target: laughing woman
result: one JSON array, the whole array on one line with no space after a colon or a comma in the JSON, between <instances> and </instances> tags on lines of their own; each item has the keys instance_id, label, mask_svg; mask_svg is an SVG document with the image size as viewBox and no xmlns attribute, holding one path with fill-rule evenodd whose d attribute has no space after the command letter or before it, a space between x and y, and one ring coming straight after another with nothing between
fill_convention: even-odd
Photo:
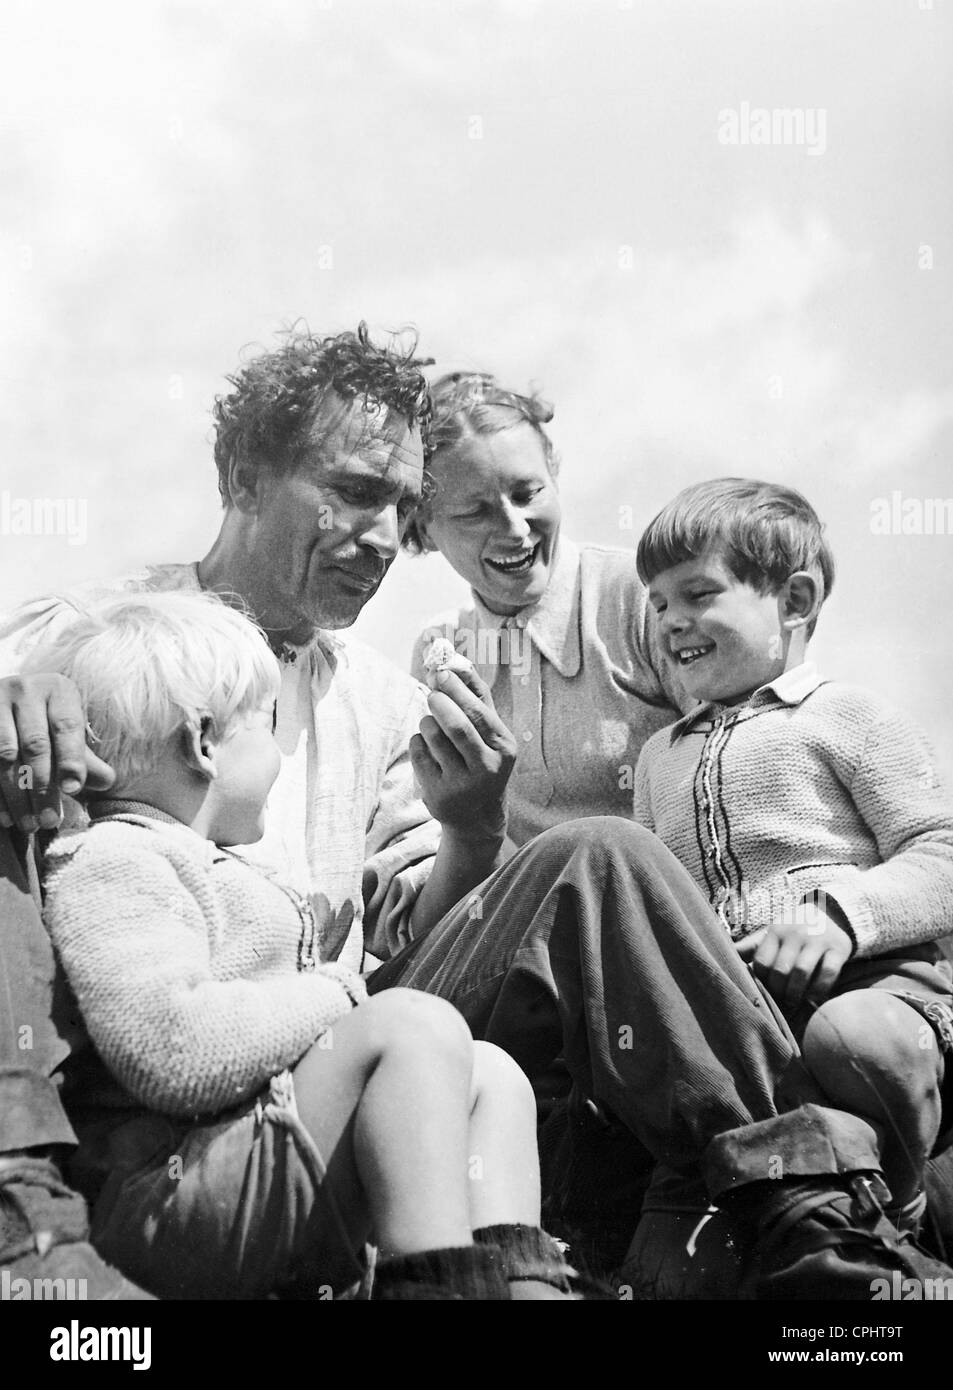
<instances>
[{"instance_id":1,"label":"laughing woman","mask_svg":"<svg viewBox=\"0 0 953 1390\"><path fill-rule=\"evenodd\" d=\"M631 550L576 545L562 534L554 449L544 427L554 413L544 401L503 389L491 375L454 372L433 384L436 447L430 467L436 486L432 497L412 522L404 543L413 551L439 550L472 588L469 605L437 616L418 637L411 662L414 674L423 680L425 650L435 636L447 637L475 666L491 688L496 708L519 740L519 754L508 795L508 834L517 846L558 822L593 815L631 815L631 775L644 740L679 716L678 696L656 653L648 627L648 606Z\"/></svg>"}]
</instances>

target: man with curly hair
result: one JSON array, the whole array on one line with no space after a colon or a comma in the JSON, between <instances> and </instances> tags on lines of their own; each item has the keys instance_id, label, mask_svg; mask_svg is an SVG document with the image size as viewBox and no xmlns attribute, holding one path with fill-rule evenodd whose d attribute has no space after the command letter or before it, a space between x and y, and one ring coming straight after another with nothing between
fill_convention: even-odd
<instances>
[{"instance_id":1,"label":"man with curly hair","mask_svg":"<svg viewBox=\"0 0 953 1390\"><path fill-rule=\"evenodd\" d=\"M407 518L425 494L431 399L413 345L375 345L362 323L356 332L321 338L299 328L229 378L233 389L215 402L215 456L224 511L219 535L198 563L160 565L62 597L29 602L0 627L0 671L14 671L40 638L54 639L86 603L113 591L214 590L254 615L283 661L276 730L283 764L270 799L267 836L248 855L297 889L314 926L320 955L362 969L367 952L382 959L425 931L497 865L504 840L503 796L514 755L513 740L477 687L427 694L415 680L340 630L349 626L376 591L397 553ZM0 939L0 1007L10 1047L0 1052L0 1262L17 1272L31 1220L56 1231L59 1205L73 1237L83 1234L72 1194L56 1181L50 1162L71 1137L65 1118L50 1129L50 1115L61 1115L55 1082L68 1046L22 1050L18 1040L50 1011L52 959L34 906L11 923L22 951L13 954ZM75 690L56 676L0 680L0 840L15 821L24 831L49 830L60 821L60 792L107 796L113 772L86 747L83 712ZM47 1195L22 1204L22 1157L29 1153L33 1186ZM8 1249L4 1209L9 1200L22 1209ZM54 1032L69 1037L69 1018L54 1008ZM47 1251L43 1272L55 1273L63 1258ZM78 803L66 800L66 822L80 818ZM35 1248L49 1243L37 1227Z\"/></svg>"},{"instance_id":2,"label":"man with curly hair","mask_svg":"<svg viewBox=\"0 0 953 1390\"><path fill-rule=\"evenodd\" d=\"M430 402L414 353L375 347L362 329L322 340L300 332L238 373L216 407L216 459L225 512L219 536L202 562L154 567L111 586L113 590L212 589L251 611L284 661L275 732L283 758L261 842L247 853L299 889L302 922L311 921L320 958L363 967L365 951L386 961L370 978L371 993L395 984L421 988L456 1003L475 1035L504 1047L538 1083L560 1057L573 1083L573 1112L646 1145L669 1186L654 1195L665 1204L707 1202L700 1170L716 1148L715 1178L744 1186L750 1212L770 1233L770 1260L758 1276L770 1296L869 1297L871 1275L914 1266L890 1239L870 1190L880 1166L872 1127L813 1105L791 1034L742 962L686 869L646 829L609 816L551 827L503 863L504 795L517 747L479 677L439 671L431 692L338 629L348 627L379 586L424 491ZM59 791L104 795L112 772L85 747L83 709L74 688L50 676L0 681L0 788L7 821L33 831L59 821ZM37 641L71 622L82 598L29 604L0 630L9 670ZM32 983L0 953L0 993L15 1033ZM726 1247L701 1261L708 1291L727 1288ZM0 1153L45 1142L10 1127L0 1113ZM0 1220L0 1263L19 1259ZM697 1269L677 1273L676 1288L699 1290ZM791 1115L778 1113L780 1080L790 1088ZM784 1155L784 1179L763 1168L776 1152ZM46 1221L57 1195L53 1185L39 1210ZM639 1265L632 1282L651 1283L652 1272ZM110 801L115 811L138 804Z\"/></svg>"},{"instance_id":3,"label":"man with curly hair","mask_svg":"<svg viewBox=\"0 0 953 1390\"><path fill-rule=\"evenodd\" d=\"M382 959L426 929L496 865L503 841L503 793L513 758L512 738L487 703L461 683L426 700L420 686L363 644L338 632L353 623L395 559L407 521L429 485L424 466L430 450L431 400L414 344L375 345L362 322L357 331L322 338L296 327L275 350L257 356L229 378L232 390L215 401L215 459L224 512L219 535L199 563L155 566L112 583L105 590L208 589L238 603L253 615L284 662L277 731L285 759L271 804L268 836L254 854L311 897L323 953L360 969L365 949ZM87 588L72 601L48 599L25 605L0 631L0 670L12 670L41 635L72 620L76 603L105 592L102 585ZM25 829L56 823L56 782L42 758L33 760L32 795L28 806L11 776L0 779L9 819L28 815ZM61 690L31 687L6 698L23 748L33 730L45 731L44 701L55 725ZM56 776L62 789L71 776L82 780L88 757L79 722L56 739Z\"/></svg>"}]
</instances>

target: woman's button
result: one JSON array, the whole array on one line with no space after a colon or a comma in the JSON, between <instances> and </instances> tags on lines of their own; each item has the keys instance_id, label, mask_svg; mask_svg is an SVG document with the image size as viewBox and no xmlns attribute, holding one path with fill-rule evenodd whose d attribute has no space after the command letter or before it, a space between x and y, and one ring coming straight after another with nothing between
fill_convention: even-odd
<instances>
[{"instance_id":1,"label":"woman's button","mask_svg":"<svg viewBox=\"0 0 953 1390\"><path fill-rule=\"evenodd\" d=\"M529 683L529 678L526 674L520 677L520 686L527 686Z\"/></svg>"},{"instance_id":2,"label":"woman's button","mask_svg":"<svg viewBox=\"0 0 953 1390\"><path fill-rule=\"evenodd\" d=\"M524 730L522 736L523 742L530 742L533 737L532 731L528 730Z\"/></svg>"}]
</instances>

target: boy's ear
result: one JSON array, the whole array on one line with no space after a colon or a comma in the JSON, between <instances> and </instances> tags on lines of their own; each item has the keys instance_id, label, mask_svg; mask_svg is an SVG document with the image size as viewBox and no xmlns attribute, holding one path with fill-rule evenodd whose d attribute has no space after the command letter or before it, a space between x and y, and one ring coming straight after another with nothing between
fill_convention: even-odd
<instances>
[{"instance_id":1,"label":"boy's ear","mask_svg":"<svg viewBox=\"0 0 953 1390\"><path fill-rule=\"evenodd\" d=\"M817 616L821 605L820 587L815 577L804 571L797 571L788 578L778 596L779 617L783 628L790 632L806 626Z\"/></svg>"},{"instance_id":2,"label":"boy's ear","mask_svg":"<svg viewBox=\"0 0 953 1390\"><path fill-rule=\"evenodd\" d=\"M217 744L212 735L212 720L207 716L202 718L198 725L190 724L183 727L180 732L181 747L185 761L188 767L206 780L211 781L217 777Z\"/></svg>"}]
</instances>

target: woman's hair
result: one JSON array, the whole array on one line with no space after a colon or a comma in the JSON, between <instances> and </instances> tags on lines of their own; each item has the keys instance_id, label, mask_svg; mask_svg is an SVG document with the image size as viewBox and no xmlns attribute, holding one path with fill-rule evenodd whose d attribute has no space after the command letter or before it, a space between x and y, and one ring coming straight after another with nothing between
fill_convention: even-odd
<instances>
[{"instance_id":1,"label":"woman's hair","mask_svg":"<svg viewBox=\"0 0 953 1390\"><path fill-rule=\"evenodd\" d=\"M431 430L432 454L427 465L430 469L442 449L450 449L468 440L496 433L526 422L534 429L542 445L547 468L552 478L558 473L558 459L551 440L543 427L553 418L553 407L536 393L524 395L503 388L492 375L480 372L455 372L439 377L431 386L433 416ZM412 553L419 553L427 548L417 523L418 512L409 522L402 544Z\"/></svg>"},{"instance_id":2,"label":"woman's hair","mask_svg":"<svg viewBox=\"0 0 953 1390\"><path fill-rule=\"evenodd\" d=\"M182 727L207 723L216 738L225 737L236 719L277 698L281 670L261 631L249 618L211 593L162 592L130 594L89 605L56 637L33 650L23 668L24 672L58 673L74 681L85 704L91 749L115 769L117 788L157 766L171 737Z\"/></svg>"},{"instance_id":3,"label":"woman's hair","mask_svg":"<svg viewBox=\"0 0 953 1390\"><path fill-rule=\"evenodd\" d=\"M807 500L794 489L752 479L728 477L699 483L682 490L649 524L638 543L636 562L640 578L647 585L662 571L716 549L735 578L763 593L779 592L789 577L798 570L813 574L820 584L822 603L832 589L835 571L833 555L824 534L825 527Z\"/></svg>"}]
</instances>

